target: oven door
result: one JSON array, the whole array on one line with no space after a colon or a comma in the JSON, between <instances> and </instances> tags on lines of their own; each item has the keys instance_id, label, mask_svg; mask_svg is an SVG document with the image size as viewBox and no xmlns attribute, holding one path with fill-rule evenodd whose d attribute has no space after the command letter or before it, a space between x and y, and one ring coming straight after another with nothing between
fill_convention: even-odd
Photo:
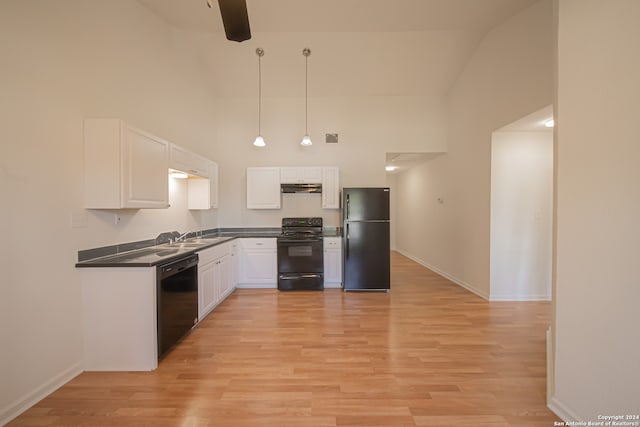
<instances>
[{"instance_id":1,"label":"oven door","mask_svg":"<svg viewBox=\"0 0 640 427\"><path fill-rule=\"evenodd\" d=\"M324 262L323 257L323 238L282 238L278 240L278 289L283 290L322 290L324 282L323 275Z\"/></svg>"}]
</instances>

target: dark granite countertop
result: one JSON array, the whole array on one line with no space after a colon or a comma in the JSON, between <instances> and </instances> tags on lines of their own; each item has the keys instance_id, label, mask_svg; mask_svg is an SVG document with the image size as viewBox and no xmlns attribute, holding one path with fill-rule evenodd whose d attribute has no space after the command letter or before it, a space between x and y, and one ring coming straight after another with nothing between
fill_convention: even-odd
<instances>
[{"instance_id":1,"label":"dark granite countertop","mask_svg":"<svg viewBox=\"0 0 640 427\"><path fill-rule=\"evenodd\" d=\"M170 262L220 244L239 238L278 238L282 231L278 228L237 228L235 229L224 229L207 232L188 239L183 242L171 244L167 243L157 244L155 239L80 251L78 255L78 261L75 266L79 268L114 267L152 267ZM323 237L341 237L341 228L326 228L323 232Z\"/></svg>"}]
</instances>

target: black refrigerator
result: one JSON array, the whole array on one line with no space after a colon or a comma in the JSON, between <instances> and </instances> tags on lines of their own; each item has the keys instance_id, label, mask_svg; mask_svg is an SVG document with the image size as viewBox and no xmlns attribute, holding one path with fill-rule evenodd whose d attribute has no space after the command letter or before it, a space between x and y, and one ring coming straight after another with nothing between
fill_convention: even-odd
<instances>
[{"instance_id":1,"label":"black refrigerator","mask_svg":"<svg viewBox=\"0 0 640 427\"><path fill-rule=\"evenodd\" d=\"M343 188L343 195L343 282L345 291L388 291L390 287L390 210L389 206L390 194L389 188Z\"/></svg>"}]
</instances>

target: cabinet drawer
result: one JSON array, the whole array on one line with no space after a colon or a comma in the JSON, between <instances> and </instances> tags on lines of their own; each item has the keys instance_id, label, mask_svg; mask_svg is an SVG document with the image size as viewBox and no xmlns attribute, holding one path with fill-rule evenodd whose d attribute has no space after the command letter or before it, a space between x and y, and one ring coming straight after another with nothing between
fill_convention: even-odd
<instances>
[{"instance_id":1,"label":"cabinet drawer","mask_svg":"<svg viewBox=\"0 0 640 427\"><path fill-rule=\"evenodd\" d=\"M341 248L341 238L337 237L327 237L325 238L324 239L324 245L325 249L334 248L336 249Z\"/></svg>"},{"instance_id":2,"label":"cabinet drawer","mask_svg":"<svg viewBox=\"0 0 640 427\"><path fill-rule=\"evenodd\" d=\"M277 242L276 238L241 238L240 241L240 247L243 249L277 249Z\"/></svg>"},{"instance_id":3,"label":"cabinet drawer","mask_svg":"<svg viewBox=\"0 0 640 427\"><path fill-rule=\"evenodd\" d=\"M202 265L220 258L224 256L229 254L229 243L223 243L218 245L217 245L198 252L199 260L199 264Z\"/></svg>"}]
</instances>

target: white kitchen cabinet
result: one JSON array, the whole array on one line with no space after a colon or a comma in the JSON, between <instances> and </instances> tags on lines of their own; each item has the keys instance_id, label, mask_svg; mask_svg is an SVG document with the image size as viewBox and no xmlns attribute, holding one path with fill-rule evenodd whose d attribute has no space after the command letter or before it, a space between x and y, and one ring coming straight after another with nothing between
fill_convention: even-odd
<instances>
[{"instance_id":1,"label":"white kitchen cabinet","mask_svg":"<svg viewBox=\"0 0 640 427\"><path fill-rule=\"evenodd\" d=\"M188 197L187 201L189 210L206 210L218 207L218 179L217 164L212 161L208 161L209 165L209 174L208 178L192 176L187 180Z\"/></svg>"},{"instance_id":2,"label":"white kitchen cabinet","mask_svg":"<svg viewBox=\"0 0 640 427\"><path fill-rule=\"evenodd\" d=\"M239 240L238 250L239 254L238 283L237 287L242 288L275 288L277 281L277 243L275 238L243 238Z\"/></svg>"},{"instance_id":3,"label":"white kitchen cabinet","mask_svg":"<svg viewBox=\"0 0 640 427\"><path fill-rule=\"evenodd\" d=\"M238 283L239 256L238 255L238 239L235 239L229 242L230 263L229 268L231 273L230 280L230 288L235 289Z\"/></svg>"},{"instance_id":4,"label":"white kitchen cabinet","mask_svg":"<svg viewBox=\"0 0 640 427\"><path fill-rule=\"evenodd\" d=\"M84 371L148 371L156 369L158 360L157 349L156 267L122 268L88 268L78 269L82 288L83 308L83 317Z\"/></svg>"},{"instance_id":5,"label":"white kitchen cabinet","mask_svg":"<svg viewBox=\"0 0 640 427\"><path fill-rule=\"evenodd\" d=\"M213 161L209 161L209 203L211 208L218 208L218 192L219 186L218 167L217 163Z\"/></svg>"},{"instance_id":6,"label":"white kitchen cabinet","mask_svg":"<svg viewBox=\"0 0 640 427\"><path fill-rule=\"evenodd\" d=\"M211 208L210 195L210 189L211 183L208 178L194 177L190 177L187 181L187 205L189 210L207 210Z\"/></svg>"},{"instance_id":7,"label":"white kitchen cabinet","mask_svg":"<svg viewBox=\"0 0 640 427\"><path fill-rule=\"evenodd\" d=\"M340 237L324 237L324 284L325 288L342 288L342 241Z\"/></svg>"},{"instance_id":8,"label":"white kitchen cabinet","mask_svg":"<svg viewBox=\"0 0 640 427\"><path fill-rule=\"evenodd\" d=\"M232 248L231 242L226 242L198 252L199 259L198 270L198 318L200 322L219 304L234 290L235 286L232 282L233 274L231 261L232 257L230 251Z\"/></svg>"},{"instance_id":9,"label":"white kitchen cabinet","mask_svg":"<svg viewBox=\"0 0 640 427\"><path fill-rule=\"evenodd\" d=\"M134 127L118 119L92 119L84 119L84 152L85 208L92 209L155 208L168 208L168 184L167 173L169 157L169 143L155 136Z\"/></svg>"},{"instance_id":10,"label":"white kitchen cabinet","mask_svg":"<svg viewBox=\"0 0 640 427\"><path fill-rule=\"evenodd\" d=\"M182 147L175 144L171 144L169 163L169 168L184 172L190 175L200 176L198 177L208 178L210 173L210 167L209 160Z\"/></svg>"},{"instance_id":11,"label":"white kitchen cabinet","mask_svg":"<svg viewBox=\"0 0 640 427\"><path fill-rule=\"evenodd\" d=\"M322 209L340 209L340 198L339 175L339 167L324 167L322 170Z\"/></svg>"},{"instance_id":12,"label":"white kitchen cabinet","mask_svg":"<svg viewBox=\"0 0 640 427\"><path fill-rule=\"evenodd\" d=\"M247 209L279 209L281 205L280 176L280 168L276 167L249 167L247 170Z\"/></svg>"},{"instance_id":13,"label":"white kitchen cabinet","mask_svg":"<svg viewBox=\"0 0 640 427\"><path fill-rule=\"evenodd\" d=\"M233 277L231 255L226 255L219 261L220 273L220 278L219 299L218 303L222 302L233 291L235 287L232 283L232 277Z\"/></svg>"},{"instance_id":14,"label":"white kitchen cabinet","mask_svg":"<svg viewBox=\"0 0 640 427\"><path fill-rule=\"evenodd\" d=\"M198 320L201 321L211 312L217 303L219 297L216 294L216 285L220 280L220 272L216 261L205 263L200 262L198 266Z\"/></svg>"},{"instance_id":15,"label":"white kitchen cabinet","mask_svg":"<svg viewBox=\"0 0 640 427\"><path fill-rule=\"evenodd\" d=\"M321 183L323 175L323 168L319 167L280 167L280 183L288 183L286 184L295 183Z\"/></svg>"}]
</instances>

